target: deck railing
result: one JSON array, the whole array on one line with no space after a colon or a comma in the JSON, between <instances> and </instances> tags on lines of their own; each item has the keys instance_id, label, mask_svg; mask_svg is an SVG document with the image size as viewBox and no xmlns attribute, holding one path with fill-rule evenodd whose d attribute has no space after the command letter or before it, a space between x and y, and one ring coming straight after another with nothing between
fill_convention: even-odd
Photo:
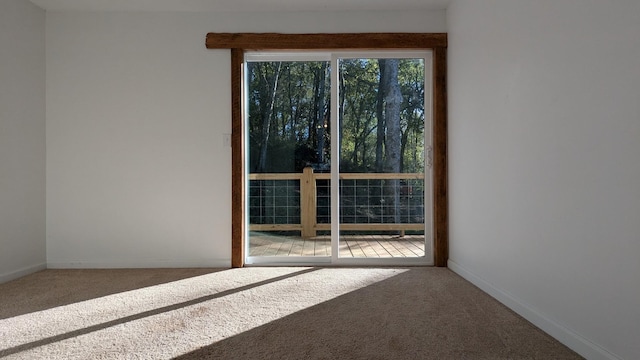
<instances>
[{"instance_id":1,"label":"deck railing","mask_svg":"<svg viewBox=\"0 0 640 360\"><path fill-rule=\"evenodd\" d=\"M332 174L326 173L315 173L312 168L308 167L301 173L261 173L249 174L249 181L263 180L278 181L299 181L299 191L296 187L299 198L294 200L296 212L299 207L299 222L293 223L274 223L249 224L250 231L300 231L302 237L315 237L318 231L330 230L331 223L318 223L318 180L330 180ZM353 217L354 222L340 223L341 230L350 231L400 231L402 235L406 231L417 231L424 230L424 218L421 213L410 218L417 221L366 222L359 222L357 217ZM340 180L355 180L354 184L360 180L397 180L401 181L424 180L424 174L420 173L339 173ZM405 197L414 195L412 186L404 185L399 191ZM383 205L366 205L370 207L379 207ZM424 196L420 190L416 196Z\"/></svg>"}]
</instances>

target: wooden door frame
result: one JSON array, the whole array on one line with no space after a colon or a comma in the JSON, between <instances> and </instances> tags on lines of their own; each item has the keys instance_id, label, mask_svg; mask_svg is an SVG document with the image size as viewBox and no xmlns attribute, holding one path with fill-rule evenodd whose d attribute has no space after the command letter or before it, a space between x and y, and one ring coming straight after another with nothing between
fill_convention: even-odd
<instances>
[{"instance_id":1,"label":"wooden door frame","mask_svg":"<svg viewBox=\"0 0 640 360\"><path fill-rule=\"evenodd\" d=\"M206 49L231 49L231 67L232 129L231 141L232 151L232 251L231 258L233 267L243 267L245 258L244 248L246 229L245 189L246 175L243 106L243 73L244 51L249 50L371 50L394 49L433 50L433 188L434 266L446 267L448 258L448 176L447 151L447 33L362 33L340 34L289 34L267 33L208 33L206 37Z\"/></svg>"}]
</instances>

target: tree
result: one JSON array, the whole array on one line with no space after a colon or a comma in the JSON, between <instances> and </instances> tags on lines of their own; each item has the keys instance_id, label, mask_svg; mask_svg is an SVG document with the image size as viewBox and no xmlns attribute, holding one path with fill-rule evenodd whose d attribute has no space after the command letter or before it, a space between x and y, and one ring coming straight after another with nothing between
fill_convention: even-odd
<instances>
[{"instance_id":1,"label":"tree","mask_svg":"<svg viewBox=\"0 0 640 360\"><path fill-rule=\"evenodd\" d=\"M400 124L400 109L403 99L398 80L398 59L387 59L385 62L385 68L384 72L385 76L383 92L385 101L385 120L386 129L384 171L389 172L396 173L400 171L400 163L402 139L402 132Z\"/></svg>"},{"instance_id":2,"label":"tree","mask_svg":"<svg viewBox=\"0 0 640 360\"><path fill-rule=\"evenodd\" d=\"M257 172L262 172L265 170L267 161L267 149L268 149L273 112L276 100L276 96L278 88L278 82L282 66L282 62L278 62L275 72L270 80L269 78L268 80L266 72L261 73L265 83L268 84L269 98L268 106L265 106L262 116L263 123L262 124L262 142L260 146L260 153L257 168Z\"/></svg>"},{"instance_id":3,"label":"tree","mask_svg":"<svg viewBox=\"0 0 640 360\"><path fill-rule=\"evenodd\" d=\"M317 130L317 160L320 164L324 162L325 142L325 133L327 122L325 115L325 88L327 73L327 63L323 62L318 72L317 80L318 86L316 101L315 121Z\"/></svg>"},{"instance_id":4,"label":"tree","mask_svg":"<svg viewBox=\"0 0 640 360\"><path fill-rule=\"evenodd\" d=\"M401 165L402 136L402 132L400 124L400 110L403 98L398 80L398 59L387 59L384 63L385 67L384 72L384 84L383 91L385 102L385 122L386 128L385 149L384 172L395 173L399 173ZM399 207L400 201L399 180L387 180L385 188L385 192L392 204L387 208L389 211L388 215L392 215L395 223L399 222Z\"/></svg>"},{"instance_id":5,"label":"tree","mask_svg":"<svg viewBox=\"0 0 640 360\"><path fill-rule=\"evenodd\" d=\"M375 167L376 172L383 172L383 148L385 136L384 100L384 96L386 88L386 84L385 68L386 59L379 59L378 62L379 65L380 77L377 95L376 108L377 121L376 138Z\"/></svg>"}]
</instances>

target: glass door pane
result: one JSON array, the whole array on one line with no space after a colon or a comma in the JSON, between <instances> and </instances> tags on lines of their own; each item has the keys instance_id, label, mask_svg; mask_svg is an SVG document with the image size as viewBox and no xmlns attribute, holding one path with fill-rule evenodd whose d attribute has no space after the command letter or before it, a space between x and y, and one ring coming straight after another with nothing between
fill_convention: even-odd
<instances>
[{"instance_id":1,"label":"glass door pane","mask_svg":"<svg viewBox=\"0 0 640 360\"><path fill-rule=\"evenodd\" d=\"M339 231L337 235L337 259L349 262L359 261L404 263L408 262L432 263L431 208L431 75L430 52L416 53L399 53L353 54L337 57L335 61L338 89L334 108L337 113L337 147L339 175L338 203Z\"/></svg>"},{"instance_id":2,"label":"glass door pane","mask_svg":"<svg viewBox=\"0 0 640 360\"><path fill-rule=\"evenodd\" d=\"M331 245L329 222L330 213L329 194L330 149L329 122L330 88L330 56L313 53L248 53L246 57L245 80L245 117L248 171L247 204L249 222L246 249L248 265L264 262L273 263L285 263L315 261L320 257L330 261Z\"/></svg>"}]
</instances>

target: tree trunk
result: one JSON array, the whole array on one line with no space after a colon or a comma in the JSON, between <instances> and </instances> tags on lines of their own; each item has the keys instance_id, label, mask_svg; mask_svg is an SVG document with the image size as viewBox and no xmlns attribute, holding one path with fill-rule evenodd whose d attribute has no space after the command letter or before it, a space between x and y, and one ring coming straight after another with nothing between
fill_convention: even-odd
<instances>
[{"instance_id":1,"label":"tree trunk","mask_svg":"<svg viewBox=\"0 0 640 360\"><path fill-rule=\"evenodd\" d=\"M385 62L385 74L386 80L385 93L385 110L386 134L385 149L384 172L400 172L400 156L402 135L400 123L400 109L402 102L402 96L398 80L398 59L387 59Z\"/></svg>"},{"instance_id":2,"label":"tree trunk","mask_svg":"<svg viewBox=\"0 0 640 360\"><path fill-rule=\"evenodd\" d=\"M385 104L386 136L385 147L384 172L391 173L400 173L400 157L402 145L402 135L400 123L400 109L402 102L402 95L398 80L398 71L399 63L397 59L386 59L385 64ZM387 209L394 223L398 223L400 219L399 214L400 199L399 192L399 180L388 180L386 188L387 199L392 202Z\"/></svg>"},{"instance_id":3,"label":"tree trunk","mask_svg":"<svg viewBox=\"0 0 640 360\"><path fill-rule=\"evenodd\" d=\"M282 65L282 62L279 62L273 77L273 81L269 89L270 100L269 105L266 109L266 114L263 114L263 121L261 131L261 143L259 159L257 167L257 172L264 172L266 168L268 143L269 143L270 131L278 85L278 82ZM265 70L263 76L266 84L269 84Z\"/></svg>"},{"instance_id":4,"label":"tree trunk","mask_svg":"<svg viewBox=\"0 0 640 360\"><path fill-rule=\"evenodd\" d=\"M376 109L377 121L377 135L376 140L375 163L375 168L376 172L382 172L383 168L383 147L385 136L384 100L386 89L386 84L385 67L386 59L378 59L380 76L377 98L377 105Z\"/></svg>"},{"instance_id":5,"label":"tree trunk","mask_svg":"<svg viewBox=\"0 0 640 360\"><path fill-rule=\"evenodd\" d=\"M343 128L343 123L345 100L346 100L344 95L346 88L344 82L344 77L342 73L339 77L339 94L340 100L339 98L338 115L338 145L337 143L338 151L338 160L340 164L342 158Z\"/></svg>"},{"instance_id":6,"label":"tree trunk","mask_svg":"<svg viewBox=\"0 0 640 360\"><path fill-rule=\"evenodd\" d=\"M324 163L325 135L325 104L325 90L326 76L327 64L328 63L324 62L321 67L319 71L319 83L317 103L317 108L316 115L318 131L317 134L317 159L318 163Z\"/></svg>"},{"instance_id":7,"label":"tree trunk","mask_svg":"<svg viewBox=\"0 0 640 360\"><path fill-rule=\"evenodd\" d=\"M407 128L402 134L401 142L400 159L400 163L399 172L404 172L405 170L404 166L405 162L405 152L408 140L408 137L409 131Z\"/></svg>"}]
</instances>

